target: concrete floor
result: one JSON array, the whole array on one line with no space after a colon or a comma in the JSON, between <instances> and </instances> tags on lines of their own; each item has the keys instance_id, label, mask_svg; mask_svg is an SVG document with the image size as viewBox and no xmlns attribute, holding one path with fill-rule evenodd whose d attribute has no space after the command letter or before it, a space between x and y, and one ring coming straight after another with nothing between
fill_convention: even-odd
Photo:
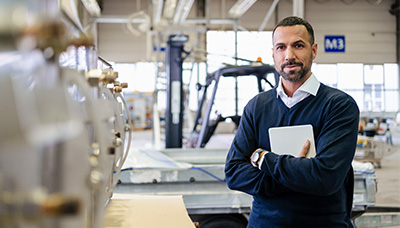
<instances>
[{"instance_id":1,"label":"concrete floor","mask_svg":"<svg viewBox=\"0 0 400 228\"><path fill-rule=\"evenodd\" d=\"M391 152L385 154L382 160L381 164L381 168L376 168L375 171L377 182L376 205L379 206L395 206L400 207L400 149L396 147L397 148L392 148Z\"/></svg>"}]
</instances>

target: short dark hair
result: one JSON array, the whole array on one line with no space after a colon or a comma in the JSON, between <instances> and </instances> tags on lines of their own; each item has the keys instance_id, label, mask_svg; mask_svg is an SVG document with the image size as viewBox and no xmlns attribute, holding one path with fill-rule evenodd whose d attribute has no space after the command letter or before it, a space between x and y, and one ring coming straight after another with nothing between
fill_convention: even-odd
<instances>
[{"instance_id":1,"label":"short dark hair","mask_svg":"<svg viewBox=\"0 0 400 228\"><path fill-rule=\"evenodd\" d=\"M306 28L310 37L310 41L311 45L314 44L315 39L314 36L314 31L310 23L304 19L299 17L294 16L290 16L285 18L277 24L273 30L272 36L274 35L275 31L278 27L287 26L304 25Z\"/></svg>"}]
</instances>

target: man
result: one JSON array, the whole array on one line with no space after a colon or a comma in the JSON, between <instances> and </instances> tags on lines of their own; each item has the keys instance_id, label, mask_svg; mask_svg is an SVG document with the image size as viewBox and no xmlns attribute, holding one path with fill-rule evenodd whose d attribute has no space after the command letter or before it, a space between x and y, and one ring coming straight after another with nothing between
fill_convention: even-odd
<instances>
[{"instance_id":1,"label":"man","mask_svg":"<svg viewBox=\"0 0 400 228\"><path fill-rule=\"evenodd\" d=\"M273 32L273 57L276 69L281 75L280 81L277 88L257 95L245 107L239 127L227 156L225 171L227 184L232 189L242 191L252 195L254 199L249 219L248 228L301 227L317 227L321 228L332 227L352 227L350 218L353 198L354 175L351 165L354 156L358 131L359 111L355 101L348 95L336 89L328 87L318 81L310 70L317 53L317 45L314 41L313 28L306 20L296 17L288 17L281 21L275 28ZM279 155L271 151L268 132L270 127L300 125L312 124L317 155L313 158L305 158L310 145L308 140L297 157L289 155ZM286 141L290 143L290 137Z\"/></svg>"}]
</instances>

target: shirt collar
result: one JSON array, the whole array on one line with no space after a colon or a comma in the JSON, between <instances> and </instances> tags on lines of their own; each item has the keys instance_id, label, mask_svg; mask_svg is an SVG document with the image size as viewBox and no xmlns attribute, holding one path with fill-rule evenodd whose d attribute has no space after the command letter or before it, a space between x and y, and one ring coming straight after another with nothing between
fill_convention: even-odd
<instances>
[{"instance_id":1,"label":"shirt collar","mask_svg":"<svg viewBox=\"0 0 400 228\"><path fill-rule=\"evenodd\" d=\"M317 93L320 86L320 83L313 73L298 89L296 92L299 91L303 91L310 94L314 96L316 96ZM277 93L277 97L284 95L287 96L283 89L282 82L282 78L281 76L278 85L277 89L276 87Z\"/></svg>"}]
</instances>

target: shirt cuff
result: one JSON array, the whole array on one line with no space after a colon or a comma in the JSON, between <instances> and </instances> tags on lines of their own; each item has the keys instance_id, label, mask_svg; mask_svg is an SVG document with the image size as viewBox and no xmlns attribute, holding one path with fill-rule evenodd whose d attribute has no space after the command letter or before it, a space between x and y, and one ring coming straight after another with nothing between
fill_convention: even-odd
<instances>
[{"instance_id":1,"label":"shirt cuff","mask_svg":"<svg viewBox=\"0 0 400 228\"><path fill-rule=\"evenodd\" d=\"M261 156L258 167L261 171L262 164L264 160L265 155L268 153L269 153L269 151L265 151L265 153Z\"/></svg>"}]
</instances>

